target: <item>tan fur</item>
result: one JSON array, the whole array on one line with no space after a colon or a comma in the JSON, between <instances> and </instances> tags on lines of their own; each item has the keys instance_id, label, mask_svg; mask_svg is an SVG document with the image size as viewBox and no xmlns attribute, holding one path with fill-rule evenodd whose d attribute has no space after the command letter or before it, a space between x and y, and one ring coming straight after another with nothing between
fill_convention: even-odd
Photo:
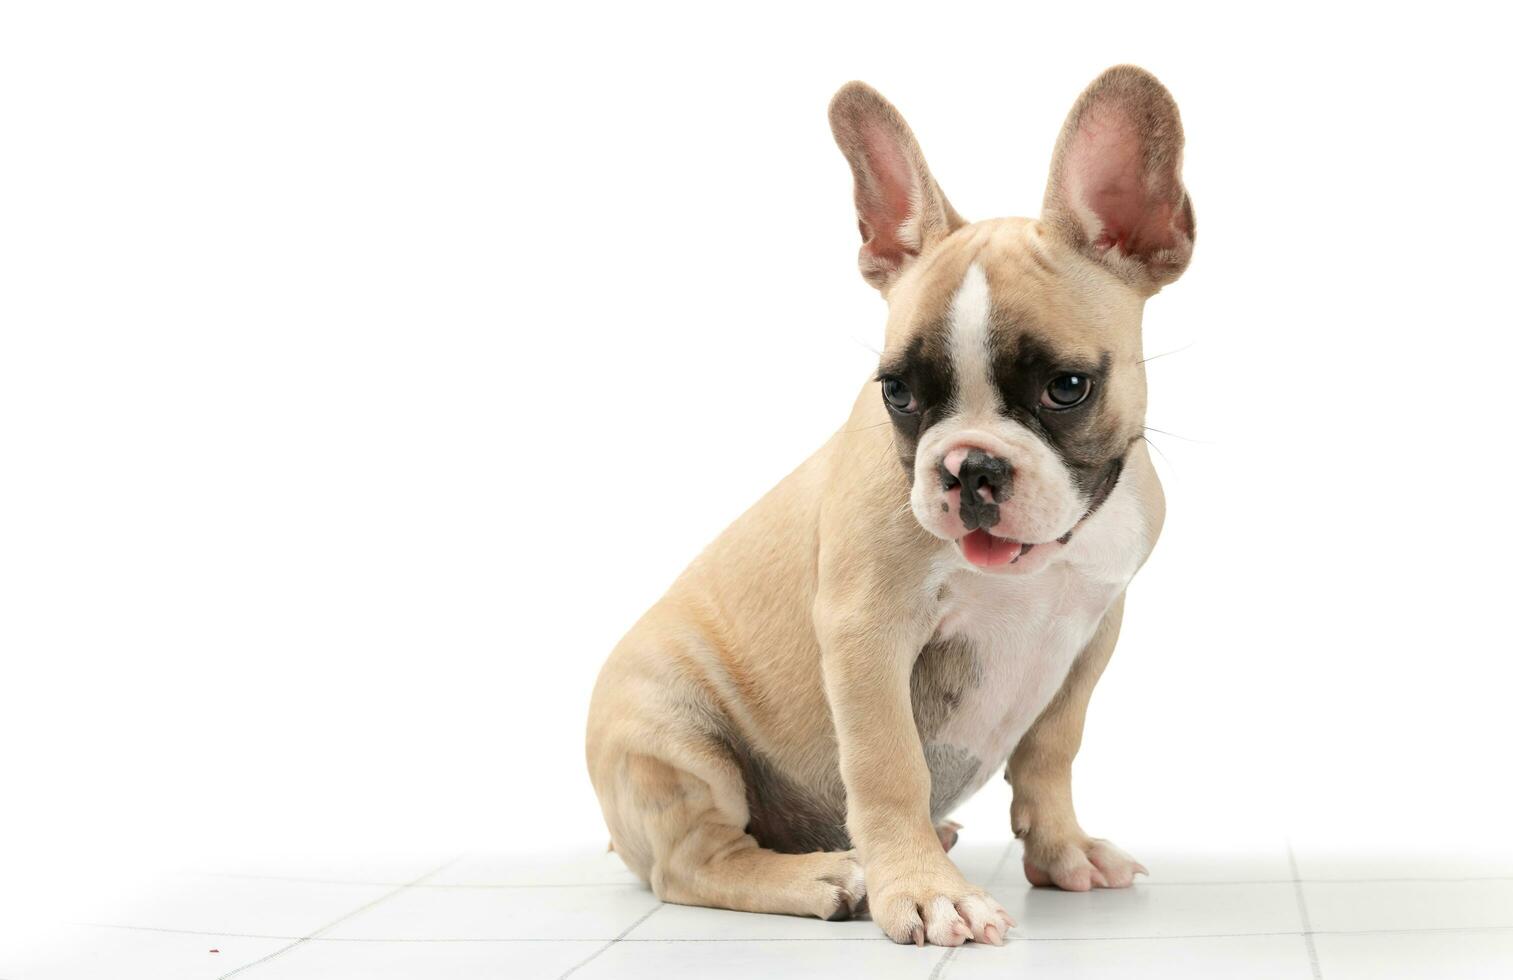
<instances>
[{"instance_id":1,"label":"tan fur","mask_svg":"<svg viewBox=\"0 0 1513 980\"><path fill-rule=\"evenodd\" d=\"M1011 922L992 897L964 880L941 846L955 831L931 822L931 782L911 701L911 669L941 628L953 595L953 544L926 532L912 512L887 413L870 382L835 435L710 545L614 649L593 692L586 758L617 853L667 901L832 918L858 912L865 893L873 919L897 942L1000 941ZM1072 808L1069 774L1088 700L1118 637L1123 584L1153 547L1165 513L1160 489L1140 436L1145 404L1139 322L1147 288L1102 260L1057 216L964 223L935 185L901 116L873 91L853 82L838 94L830 109L838 141L852 166L863 225L863 274L889 297L886 349L901 350L921 323L940 318L969 264L990 268L994 307L1013 312L1066 348L1109 351L1121 364L1118 386L1108 392L1130 446L1117 490L1121 506L1094 513L1060 558L1074 574L1107 583L1108 612L1054 696L1011 753L1006 775L1014 786L1013 827L1026 841L1027 874L1069 888L1127 884L1139 865L1079 828ZM770 799L747 796L755 759L774 779L756 789L777 794L790 782L807 799L839 807L854 850L790 854L763 847L749 830ZM914 173L914 237L866 225L878 192L861 145L869 126L889 132ZM1125 537L1098 532L1098 521L1133 520ZM1113 556L1098 553L1096 541L1122 542ZM882 258L867 251L879 238L885 241Z\"/></svg>"}]
</instances>

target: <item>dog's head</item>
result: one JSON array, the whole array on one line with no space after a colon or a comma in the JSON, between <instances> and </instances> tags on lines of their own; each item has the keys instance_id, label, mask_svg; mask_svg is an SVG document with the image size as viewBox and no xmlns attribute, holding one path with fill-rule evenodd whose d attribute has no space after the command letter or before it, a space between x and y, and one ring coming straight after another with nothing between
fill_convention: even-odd
<instances>
[{"instance_id":1,"label":"dog's head","mask_svg":"<svg viewBox=\"0 0 1513 980\"><path fill-rule=\"evenodd\" d=\"M972 565L997 571L1027 572L1041 567L1115 488L1129 447L1142 435L1146 400L1139 328L1144 300L1184 271L1196 231L1192 207L1181 181L1182 129L1176 105L1162 84L1142 69L1121 65L1102 74L1077 100L1056 143L1041 217L968 223L954 210L933 178L909 128L896 109L866 84L850 83L836 95L830 107L831 128L855 175L862 273L888 300L889 316L877 388L893 424L899 455L912 478L912 507L922 527L940 538L957 542Z\"/></svg>"}]
</instances>

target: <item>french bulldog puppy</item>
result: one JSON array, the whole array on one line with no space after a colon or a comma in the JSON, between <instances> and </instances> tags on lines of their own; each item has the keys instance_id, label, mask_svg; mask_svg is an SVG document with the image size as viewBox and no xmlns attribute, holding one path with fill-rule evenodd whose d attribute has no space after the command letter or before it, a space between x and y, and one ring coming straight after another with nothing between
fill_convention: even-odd
<instances>
[{"instance_id":1,"label":"french bulldog puppy","mask_svg":"<svg viewBox=\"0 0 1513 980\"><path fill-rule=\"evenodd\" d=\"M865 911L897 943L1002 942L1012 920L985 890L967 881L945 853L956 834L946 815L1001 768L1012 787L1011 820L1031 883L1074 890L1128 886L1144 867L1108 842L1086 834L1075 817L1069 781L1090 695L1116 644L1126 587L1152 550L1164 520L1164 497L1142 438L1146 399L1140 327L1145 300L1184 271L1194 243L1195 217L1180 176L1184 132L1170 93L1144 69L1120 65L1099 76L1075 103L1056 143L1041 216L967 222L950 205L899 111L865 83L847 83L829 105L835 139L854 173L862 274L888 301L884 348L876 379L863 387L849 418L828 442L710 544L613 651L592 694L586 758L616 852L666 902L837 919Z\"/></svg>"}]
</instances>

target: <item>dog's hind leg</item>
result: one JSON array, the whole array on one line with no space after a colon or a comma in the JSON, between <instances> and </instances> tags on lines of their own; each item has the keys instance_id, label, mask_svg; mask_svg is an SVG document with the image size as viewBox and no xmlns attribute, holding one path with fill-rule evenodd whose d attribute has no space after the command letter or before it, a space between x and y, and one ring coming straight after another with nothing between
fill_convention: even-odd
<instances>
[{"instance_id":1,"label":"dog's hind leg","mask_svg":"<svg viewBox=\"0 0 1513 980\"><path fill-rule=\"evenodd\" d=\"M761 847L745 830L748 820L744 783L737 768L699 766L699 775L647 754L625 753L599 790L617 852L662 900L672 903L835 919L849 918L861 909L865 894L861 869L850 852L781 853Z\"/></svg>"}]
</instances>

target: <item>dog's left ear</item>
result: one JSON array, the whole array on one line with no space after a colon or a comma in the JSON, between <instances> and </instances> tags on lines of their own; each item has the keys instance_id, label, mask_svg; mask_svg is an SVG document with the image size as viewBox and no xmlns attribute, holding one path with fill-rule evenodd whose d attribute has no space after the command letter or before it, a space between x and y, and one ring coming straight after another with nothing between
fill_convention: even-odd
<instances>
[{"instance_id":1,"label":"dog's left ear","mask_svg":"<svg viewBox=\"0 0 1513 980\"><path fill-rule=\"evenodd\" d=\"M937 242L966 223L953 209L931 174L916 140L899 111L872 87L855 80L842 87L832 99L828 114L835 139L854 174L856 211L863 240L858 260L863 277L885 295L905 268Z\"/></svg>"},{"instance_id":2,"label":"dog's left ear","mask_svg":"<svg viewBox=\"0 0 1513 980\"><path fill-rule=\"evenodd\" d=\"M1109 267L1141 293L1152 294L1181 275L1189 262L1196 234L1193 207L1180 178L1184 137L1176 102L1164 86L1149 72L1127 64L1106 70L1083 92L1068 116L1057 143L1043 205L1042 221L1050 230Z\"/></svg>"}]
</instances>

